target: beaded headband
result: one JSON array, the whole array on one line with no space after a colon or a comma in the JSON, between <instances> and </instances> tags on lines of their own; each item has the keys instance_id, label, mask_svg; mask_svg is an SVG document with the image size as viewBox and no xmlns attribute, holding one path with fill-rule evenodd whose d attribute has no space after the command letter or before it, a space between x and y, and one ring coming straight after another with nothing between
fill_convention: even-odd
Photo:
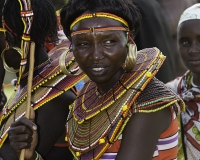
<instances>
[{"instance_id":1,"label":"beaded headband","mask_svg":"<svg viewBox=\"0 0 200 160\"><path fill-rule=\"evenodd\" d=\"M72 30L72 29L76 24L82 20L92 18L98 17L103 18L109 18L120 22L125 25L125 26L129 28L128 24L124 19L113 14L101 12L96 12L98 13L89 14L85 14L78 17L74 20L70 26L70 30Z\"/></svg>"},{"instance_id":2,"label":"beaded headband","mask_svg":"<svg viewBox=\"0 0 200 160\"><path fill-rule=\"evenodd\" d=\"M98 13L89 14L85 14L80 16L76 18L72 24L70 26L70 30L72 31L71 36L77 35L78 34L87 33L91 33L97 31L103 31L114 30L129 31L129 29L127 28L129 28L128 24L124 19L113 14L101 12L96 12ZM104 27L94 28L94 27L87 29L76 31L74 31L72 30L75 25L82 20L92 18L96 18L94 17L107 18L112 19L116 21L118 21L125 25L127 27Z\"/></svg>"},{"instance_id":3,"label":"beaded headband","mask_svg":"<svg viewBox=\"0 0 200 160\"><path fill-rule=\"evenodd\" d=\"M30 40L31 40L30 36L31 28L33 20L33 13L31 4L31 0L18 0L20 7L20 14L24 27L23 34L21 38L21 50L22 52L21 57L21 61L19 71L19 75L16 87L15 91L18 88L21 78L26 66L28 54L30 49ZM11 30L7 26L4 19L4 8L3 6L2 13L2 27L4 27L0 29L0 31L3 31L4 33L5 39L6 37L6 29ZM6 40L6 47L8 50L9 46ZM5 0L4 5L4 7L7 1L8 0Z\"/></svg>"},{"instance_id":4,"label":"beaded headband","mask_svg":"<svg viewBox=\"0 0 200 160\"><path fill-rule=\"evenodd\" d=\"M71 33L71 37L78 34L87 33L92 33L96 31L99 32L99 31L103 31L118 30L125 31L129 31L129 29L124 27L104 27L98 28L92 27L88 29L75 31Z\"/></svg>"}]
</instances>

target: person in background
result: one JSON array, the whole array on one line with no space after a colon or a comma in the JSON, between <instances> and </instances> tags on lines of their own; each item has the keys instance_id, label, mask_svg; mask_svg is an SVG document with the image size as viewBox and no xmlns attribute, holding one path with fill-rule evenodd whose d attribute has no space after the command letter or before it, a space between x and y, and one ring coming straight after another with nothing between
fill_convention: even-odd
<instances>
[{"instance_id":1,"label":"person in background","mask_svg":"<svg viewBox=\"0 0 200 160\"><path fill-rule=\"evenodd\" d=\"M48 54L44 45L47 38L57 41L57 21L54 7L51 0L6 0L0 7L3 12L2 20L3 24L1 30L4 33L0 35L6 39L6 47L1 54L1 59L3 63L0 68L4 68L16 74L17 80L13 94L4 107L0 117L1 132L0 137L0 157L6 160L18 160L22 148L26 149L25 159L38 159L38 153L45 159L50 160L61 159L66 156L69 160L73 159L71 153L67 150L68 144L64 141L65 133L65 125L70 104L74 101L76 94L75 85L84 78L84 74L74 77L69 77L64 74L59 64L60 55L68 49L70 43L63 43L53 49ZM31 42L35 43L34 69L33 74L31 100L31 115L30 120L24 117L26 109L27 91L27 80L29 71L30 53L30 49L29 47ZM37 143L31 144L34 146L34 150L30 149L30 143L23 143L26 141L30 142L33 137L38 137ZM63 58L67 64L74 60L72 54ZM31 129L25 126L27 121L31 123ZM34 124L32 121L34 118Z\"/></svg>"},{"instance_id":2,"label":"person in background","mask_svg":"<svg viewBox=\"0 0 200 160\"><path fill-rule=\"evenodd\" d=\"M156 0L132 0L140 10L142 17L141 27L140 28L138 33L135 38L135 42L137 45L138 50L145 48L155 47L159 48L166 57L166 59L164 63L156 76L159 80L165 83L175 78L176 76L175 60L174 55L175 53L173 45L173 40L170 33L167 22L164 17L163 13L159 4Z\"/></svg>"},{"instance_id":3,"label":"person in background","mask_svg":"<svg viewBox=\"0 0 200 160\"><path fill-rule=\"evenodd\" d=\"M199 31L200 25L200 3L198 3L186 9L182 14L179 21L177 30L177 34L178 50L181 57L184 63L188 70L185 74L166 84L169 87L183 99L186 105L186 111L182 112L179 118L179 124L181 129L179 135L179 150L178 159L183 160L195 160L200 159L200 109L199 111L200 105L200 29Z\"/></svg>"},{"instance_id":4,"label":"person in background","mask_svg":"<svg viewBox=\"0 0 200 160\"><path fill-rule=\"evenodd\" d=\"M177 26L181 15L184 10L189 7L198 2L197 1L197 0L159 0L155 0L159 3L160 7L159 10L163 13L165 21L168 23L166 24L169 28L170 33L169 33L173 40L173 44L171 45L172 51L173 49L172 56L173 58L176 63L175 69L176 75L176 77L179 76L183 75L187 70L187 69L179 55L177 47Z\"/></svg>"}]
</instances>

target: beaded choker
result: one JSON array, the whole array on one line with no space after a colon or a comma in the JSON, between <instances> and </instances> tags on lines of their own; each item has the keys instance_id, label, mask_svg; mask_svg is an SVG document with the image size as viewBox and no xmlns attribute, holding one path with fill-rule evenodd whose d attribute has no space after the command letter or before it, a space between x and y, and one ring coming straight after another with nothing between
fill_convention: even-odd
<instances>
[{"instance_id":1,"label":"beaded choker","mask_svg":"<svg viewBox=\"0 0 200 160\"><path fill-rule=\"evenodd\" d=\"M70 112L66 126L66 141L68 141L70 145L70 149L74 155L75 159L80 159L84 160L91 159L99 159L110 146L110 145L116 141L122 132L126 124L129 120L132 114L142 111L142 106L141 108L135 107L134 103L137 98L145 88L146 86L155 75L163 62L165 58L158 49L154 48L152 49L147 49L143 50L138 53L136 65L132 73L124 73L123 75L110 91L108 91L105 95L99 96L96 91L97 91L97 87L95 83L91 81L84 85L84 87L81 91L73 105L70 108Z\"/></svg>"}]
</instances>

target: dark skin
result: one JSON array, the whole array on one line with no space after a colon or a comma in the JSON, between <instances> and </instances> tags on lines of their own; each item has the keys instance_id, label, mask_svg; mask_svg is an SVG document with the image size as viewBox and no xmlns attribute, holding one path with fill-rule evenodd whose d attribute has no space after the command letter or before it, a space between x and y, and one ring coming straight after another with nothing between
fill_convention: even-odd
<instances>
[{"instance_id":1,"label":"dark skin","mask_svg":"<svg viewBox=\"0 0 200 160\"><path fill-rule=\"evenodd\" d=\"M127 52L126 37L125 32L121 31L106 31L102 32L98 32L82 34L76 35L72 37L73 51L75 57L78 63L81 68L87 75L87 76L97 84L99 92L103 94L112 88L112 87L118 80L123 73L122 66L125 60ZM122 160L126 159L131 160L148 160L152 159L153 154L155 150L155 147L161 133L165 131L169 126L171 122L171 115L170 110L171 109L167 108L157 112L149 114L138 113L133 115L123 131L123 137L121 146L117 156L116 160ZM95 27L118 26L124 26L120 22L105 18L94 18L90 19L86 19L81 21L74 26L72 30L81 30L86 28Z\"/></svg>"},{"instance_id":2,"label":"dark skin","mask_svg":"<svg viewBox=\"0 0 200 160\"><path fill-rule=\"evenodd\" d=\"M180 24L180 25L178 28L178 49L182 59L185 65L193 74L193 82L198 86L200 86L200 33L199 29L200 25L200 20L189 20Z\"/></svg>"},{"instance_id":3,"label":"dark skin","mask_svg":"<svg viewBox=\"0 0 200 160\"><path fill-rule=\"evenodd\" d=\"M31 147L33 149L28 149L26 152L25 159L29 159L31 160L36 158L35 149L39 153L44 157L51 149L60 137L64 142L64 137L61 137L65 132L65 125L68 113L68 105L72 103L75 98L75 94L70 90L55 98L49 102L45 104L37 110L35 112L35 117L31 120L26 119L28 118L23 117L12 123L8 132L9 136L4 143L4 144L0 150L0 157L6 160L14 160L19 158L20 153L22 149L26 149ZM35 67L42 63L46 61L48 57L47 53L42 45L36 43L35 54ZM19 66L19 55L14 50L10 50L10 51L6 53L8 57L12 55L13 58L6 61L9 66L16 68L16 66ZM22 80L20 84L20 88L24 88L23 87L28 84L26 80ZM15 43L16 47L20 47L20 43L19 41ZM37 95L37 90L32 96L33 100L36 93ZM67 150L69 157L71 157L71 153ZM25 73L30 68L26 67ZM36 139L38 135L38 140Z\"/></svg>"},{"instance_id":4,"label":"dark skin","mask_svg":"<svg viewBox=\"0 0 200 160\"><path fill-rule=\"evenodd\" d=\"M97 84L99 92L102 94L106 93L118 80L123 73L122 66L125 60L127 51L126 40L126 36L125 32L119 31L109 31L107 32L98 32L81 35L77 35L72 38L73 49L74 55L81 68L88 76L91 79ZM166 130L169 126L171 121L171 116L170 109L166 108L156 113L148 114L137 114L133 115L124 130L122 144L119 151L116 159L120 160L129 159L137 160L139 159L146 160L151 159L158 139L160 134ZM112 27L115 23L117 27L118 26L122 26L122 24L118 22L109 19L103 18L94 18L91 20L84 20L77 24L74 28L79 29L93 27L101 27L107 25ZM33 139L24 139L25 142L30 145L31 141L35 141L38 140L33 137ZM27 128L33 131L33 123L28 123ZM149 149L144 150L147 146ZM163 119L164 115L167 118ZM139 131L138 128L142 128Z\"/></svg>"},{"instance_id":5,"label":"dark skin","mask_svg":"<svg viewBox=\"0 0 200 160\"><path fill-rule=\"evenodd\" d=\"M2 87L5 74L5 69L4 69L2 60L0 57L0 109L1 111L3 107L7 100L6 96L5 95ZM5 48L5 44L4 33L2 32L0 32L0 52L1 54L4 48Z\"/></svg>"}]
</instances>

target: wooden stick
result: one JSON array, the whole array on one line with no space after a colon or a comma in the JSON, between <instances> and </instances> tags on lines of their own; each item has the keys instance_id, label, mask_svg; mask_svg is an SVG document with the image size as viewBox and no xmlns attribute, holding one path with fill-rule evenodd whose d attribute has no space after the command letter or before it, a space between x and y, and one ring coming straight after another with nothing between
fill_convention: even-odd
<instances>
[{"instance_id":1,"label":"wooden stick","mask_svg":"<svg viewBox=\"0 0 200 160\"><path fill-rule=\"evenodd\" d=\"M29 119L30 117L30 112L31 102L31 98L32 82L33 77L34 65L34 60L35 48L35 44L33 41L30 45L30 57L29 62L30 60L29 65L28 79L27 88L27 97L26 110L25 117ZM21 152L20 156L20 160L24 160L25 153L25 149L24 148Z\"/></svg>"}]
</instances>

